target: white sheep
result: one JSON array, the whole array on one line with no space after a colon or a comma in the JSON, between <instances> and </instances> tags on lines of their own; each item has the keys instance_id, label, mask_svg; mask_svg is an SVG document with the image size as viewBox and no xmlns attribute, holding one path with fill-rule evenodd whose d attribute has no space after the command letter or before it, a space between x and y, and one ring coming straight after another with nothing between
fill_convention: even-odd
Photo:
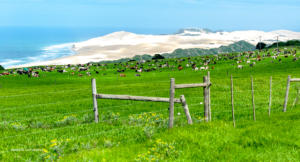
<instances>
[{"instance_id":1,"label":"white sheep","mask_svg":"<svg viewBox=\"0 0 300 162\"><path fill-rule=\"evenodd\" d=\"M137 72L141 73L142 71L142 69L138 69Z\"/></svg>"},{"instance_id":2,"label":"white sheep","mask_svg":"<svg viewBox=\"0 0 300 162\"><path fill-rule=\"evenodd\" d=\"M205 70L205 67L200 67L200 70Z\"/></svg>"}]
</instances>

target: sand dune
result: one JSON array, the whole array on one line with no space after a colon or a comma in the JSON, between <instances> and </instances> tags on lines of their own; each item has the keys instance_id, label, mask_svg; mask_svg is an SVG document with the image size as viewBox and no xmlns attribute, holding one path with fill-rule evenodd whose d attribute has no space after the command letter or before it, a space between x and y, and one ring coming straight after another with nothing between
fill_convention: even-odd
<instances>
[{"instance_id":1,"label":"sand dune","mask_svg":"<svg viewBox=\"0 0 300 162\"><path fill-rule=\"evenodd\" d=\"M280 30L268 32L251 30L247 31L219 32L211 32L200 29L196 30L186 29L178 33L171 35L148 35L136 34L123 31L112 33L104 36L73 44L73 49L76 54L75 55L48 61L38 62L17 66L19 67L39 65L78 64L80 64L94 61L112 60L129 57L132 57L136 55L147 54L153 55L159 53L169 53L179 48L185 49L192 48L201 48L206 49L213 48L217 48L223 45L227 45L243 40L248 42L254 45L258 43L261 36L262 41L269 44L276 42L276 37L279 36L279 41L285 41L295 39L300 39L300 32L296 32L284 30Z\"/></svg>"}]
</instances>

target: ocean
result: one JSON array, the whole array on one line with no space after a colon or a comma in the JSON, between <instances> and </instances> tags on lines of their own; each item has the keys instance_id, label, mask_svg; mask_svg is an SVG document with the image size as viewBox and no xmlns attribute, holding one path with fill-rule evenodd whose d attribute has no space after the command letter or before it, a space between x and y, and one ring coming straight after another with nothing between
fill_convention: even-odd
<instances>
[{"instance_id":1,"label":"ocean","mask_svg":"<svg viewBox=\"0 0 300 162\"><path fill-rule=\"evenodd\" d=\"M171 32L167 29L141 29L119 28L88 27L22 27L0 27L0 63L3 67L8 68L13 66L20 65L33 62L45 61L76 54L71 50L72 43L84 41L93 38L105 35L113 32L120 31L126 31L135 33L140 34L163 34Z\"/></svg>"}]
</instances>

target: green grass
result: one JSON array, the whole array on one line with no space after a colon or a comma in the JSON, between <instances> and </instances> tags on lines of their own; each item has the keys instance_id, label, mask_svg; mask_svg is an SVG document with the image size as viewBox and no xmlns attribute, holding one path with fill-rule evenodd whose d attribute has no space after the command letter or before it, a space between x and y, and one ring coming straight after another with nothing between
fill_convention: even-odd
<instances>
[{"instance_id":1,"label":"green grass","mask_svg":"<svg viewBox=\"0 0 300 162\"><path fill-rule=\"evenodd\" d=\"M180 89L176 90L175 98L184 93L187 100L194 124L188 126L180 103L175 105L175 128L168 130L168 103L145 102L137 101L98 100L100 116L100 123L94 123L91 89L91 78L97 78L97 93L139 95L144 96L169 97L170 78L175 78L177 83L201 83L207 71L193 71L190 67L178 72L176 59L167 60L176 68L168 68L151 72L143 72L141 77L136 77L133 69L125 72L126 76L122 79L110 63L107 68L99 67L100 74L96 75L93 71L95 67L91 68L92 76L77 77L78 71L74 76L69 73L61 74L54 72L42 72L40 78L29 78L25 76L0 76L0 161L49 161L53 160L68 161L147 161L151 160L156 161L299 161L300 157L300 116L299 104L292 108L292 103L296 96L296 90L300 85L300 83L291 83L287 113L282 113L287 76L291 74L293 78L300 78L300 61L292 61L292 56L286 58L281 56L282 62L275 60L273 64L270 57L258 62L254 67L250 67L246 62L241 63L245 68L237 70L237 63L233 60L219 60L211 71L211 91L212 123L203 123L203 88ZM234 78L234 89L236 128L233 128L231 118L230 77L231 73ZM252 121L251 75L254 79L256 114L256 121ZM271 75L273 79L272 108L271 117L268 117L269 91L269 79ZM203 57L197 57L191 59L199 63ZM187 64L187 60L179 64L183 65ZM151 63L146 63L144 67L148 67Z\"/></svg>"}]
</instances>

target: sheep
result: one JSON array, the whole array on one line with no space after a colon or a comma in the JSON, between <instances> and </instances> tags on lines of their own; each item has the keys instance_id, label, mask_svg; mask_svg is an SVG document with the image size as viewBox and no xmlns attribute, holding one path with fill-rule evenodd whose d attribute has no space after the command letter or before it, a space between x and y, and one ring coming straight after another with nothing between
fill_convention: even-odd
<instances>
[{"instance_id":1,"label":"sheep","mask_svg":"<svg viewBox=\"0 0 300 162\"><path fill-rule=\"evenodd\" d=\"M178 67L179 72L181 70L183 70L183 68L180 64Z\"/></svg>"},{"instance_id":2,"label":"sheep","mask_svg":"<svg viewBox=\"0 0 300 162\"><path fill-rule=\"evenodd\" d=\"M241 69L244 67L242 65L238 65L238 68Z\"/></svg>"},{"instance_id":3,"label":"sheep","mask_svg":"<svg viewBox=\"0 0 300 162\"><path fill-rule=\"evenodd\" d=\"M247 60L247 63L250 64L252 62L249 60Z\"/></svg>"},{"instance_id":4,"label":"sheep","mask_svg":"<svg viewBox=\"0 0 300 162\"><path fill-rule=\"evenodd\" d=\"M88 69L89 68L81 67L80 66L79 71L87 71Z\"/></svg>"},{"instance_id":5,"label":"sheep","mask_svg":"<svg viewBox=\"0 0 300 162\"><path fill-rule=\"evenodd\" d=\"M121 73L120 76L121 77L126 77L126 74Z\"/></svg>"}]
</instances>

